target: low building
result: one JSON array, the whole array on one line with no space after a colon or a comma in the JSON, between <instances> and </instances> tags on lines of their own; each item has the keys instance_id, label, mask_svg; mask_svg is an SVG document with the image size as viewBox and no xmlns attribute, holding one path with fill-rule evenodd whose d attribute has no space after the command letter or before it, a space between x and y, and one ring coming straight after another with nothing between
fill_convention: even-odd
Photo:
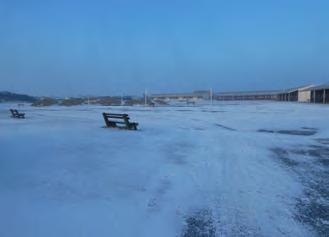
<instances>
[{"instance_id":1,"label":"low building","mask_svg":"<svg viewBox=\"0 0 329 237\"><path fill-rule=\"evenodd\" d=\"M277 100L278 98L279 91L249 91L247 92L222 92L214 94L214 99L217 100L225 100L223 101L232 100Z\"/></svg>"},{"instance_id":2,"label":"low building","mask_svg":"<svg viewBox=\"0 0 329 237\"><path fill-rule=\"evenodd\" d=\"M310 103L311 101L311 92L310 88L308 88L306 89L300 90L298 96L298 102L306 103Z\"/></svg>"},{"instance_id":3,"label":"low building","mask_svg":"<svg viewBox=\"0 0 329 237\"><path fill-rule=\"evenodd\" d=\"M310 96L309 89L313 87L313 85L305 85L307 86L296 87L298 88L293 88L285 90L278 94L278 100L280 101L305 102L309 102L310 100Z\"/></svg>"},{"instance_id":4,"label":"low building","mask_svg":"<svg viewBox=\"0 0 329 237\"><path fill-rule=\"evenodd\" d=\"M313 87L309 89L310 95L310 102L315 103L319 103L328 104L329 102L329 83Z\"/></svg>"},{"instance_id":5,"label":"low building","mask_svg":"<svg viewBox=\"0 0 329 237\"><path fill-rule=\"evenodd\" d=\"M209 91L195 91L191 93L176 93L158 94L153 94L147 95L148 98L152 100L159 100L168 101L172 100L185 101L202 100L200 99L209 100L210 98L211 92Z\"/></svg>"},{"instance_id":6,"label":"low building","mask_svg":"<svg viewBox=\"0 0 329 237\"><path fill-rule=\"evenodd\" d=\"M180 93L158 94L153 94L146 96L153 101L161 101L168 102L172 100L183 101L189 103L193 103L198 100L217 100L221 101L238 100L263 100L282 101L286 101L308 103L329 103L329 83L318 86L309 85L283 90L276 90L254 91L227 92L221 92L212 94L212 91L205 90L201 91L195 91L191 93Z\"/></svg>"}]
</instances>

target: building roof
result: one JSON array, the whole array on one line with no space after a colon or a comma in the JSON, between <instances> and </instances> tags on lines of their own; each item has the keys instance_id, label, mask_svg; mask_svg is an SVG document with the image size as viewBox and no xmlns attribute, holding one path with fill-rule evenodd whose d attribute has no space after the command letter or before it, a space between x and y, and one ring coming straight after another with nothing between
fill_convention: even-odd
<instances>
[{"instance_id":1,"label":"building roof","mask_svg":"<svg viewBox=\"0 0 329 237\"><path fill-rule=\"evenodd\" d=\"M195 91L191 93L172 93L156 94L151 94L147 96L151 97L191 97L200 96L209 95L210 92L208 91Z\"/></svg>"},{"instance_id":2,"label":"building roof","mask_svg":"<svg viewBox=\"0 0 329 237\"><path fill-rule=\"evenodd\" d=\"M326 83L321 85L315 86L314 85L311 89L310 87L310 90L316 90L329 89L329 83Z\"/></svg>"},{"instance_id":3,"label":"building roof","mask_svg":"<svg viewBox=\"0 0 329 237\"><path fill-rule=\"evenodd\" d=\"M303 91L308 90L313 87L315 86L310 84L308 85L304 85L299 87L291 88L284 90L283 93L289 93L297 91Z\"/></svg>"},{"instance_id":4,"label":"building roof","mask_svg":"<svg viewBox=\"0 0 329 237\"><path fill-rule=\"evenodd\" d=\"M305 85L293 88L291 88L283 90L276 90L254 91L242 91L224 92L220 92L214 93L214 96L250 96L271 95L276 95L294 92L299 91L318 90L323 89L329 89L329 83L328 83L321 85L317 86L311 85ZM176 93L152 94L148 96L150 97L168 97L166 98L175 97L191 97L209 95L211 91L203 90L198 90L200 91L195 91L191 93Z\"/></svg>"},{"instance_id":5,"label":"building roof","mask_svg":"<svg viewBox=\"0 0 329 237\"><path fill-rule=\"evenodd\" d=\"M215 93L215 96L240 96L257 95L275 95L280 93L283 91L271 90L269 91L249 91L231 92L223 92Z\"/></svg>"},{"instance_id":6,"label":"building roof","mask_svg":"<svg viewBox=\"0 0 329 237\"><path fill-rule=\"evenodd\" d=\"M167 93L165 94L151 94L147 96L152 97L182 97L191 96L195 96L195 94L191 93Z\"/></svg>"}]
</instances>

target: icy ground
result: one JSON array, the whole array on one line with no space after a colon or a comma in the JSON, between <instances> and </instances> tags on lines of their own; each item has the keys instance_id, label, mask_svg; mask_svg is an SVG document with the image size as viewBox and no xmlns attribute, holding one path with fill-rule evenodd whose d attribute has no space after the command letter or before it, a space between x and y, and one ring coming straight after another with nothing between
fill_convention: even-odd
<instances>
[{"instance_id":1,"label":"icy ground","mask_svg":"<svg viewBox=\"0 0 329 237\"><path fill-rule=\"evenodd\" d=\"M260 236L269 237L292 236L329 236L329 106L291 103L249 102L228 102L212 106L176 107L111 107L89 106L34 108L27 106L20 108L27 116L26 120L10 119L8 109L15 108L16 104L0 104L0 237L7 237L156 237L169 237ZM132 121L139 122L141 129L137 132L103 128L104 123L100 114L105 111L129 113Z\"/></svg>"}]
</instances>

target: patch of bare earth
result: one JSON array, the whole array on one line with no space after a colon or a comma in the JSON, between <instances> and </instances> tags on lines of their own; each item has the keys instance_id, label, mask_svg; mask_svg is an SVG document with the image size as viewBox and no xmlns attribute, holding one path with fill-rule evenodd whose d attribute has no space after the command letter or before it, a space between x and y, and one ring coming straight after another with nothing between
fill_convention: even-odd
<instances>
[{"instance_id":1,"label":"patch of bare earth","mask_svg":"<svg viewBox=\"0 0 329 237\"><path fill-rule=\"evenodd\" d=\"M329 158L329 147L328 145L329 139L315 139L320 145L298 146L289 149L279 148L272 148L271 150L274 158L278 160L286 167L293 171L294 173L304 186L304 195L296 200L296 209L295 218L302 223L309 225L317 232L318 236L325 237L329 236Z\"/></svg>"},{"instance_id":2,"label":"patch of bare earth","mask_svg":"<svg viewBox=\"0 0 329 237\"><path fill-rule=\"evenodd\" d=\"M258 132L267 133L273 133L289 135L304 136L311 136L316 134L317 133L317 129L313 128L303 128L300 130L277 130L263 129L259 129Z\"/></svg>"},{"instance_id":3,"label":"patch of bare earth","mask_svg":"<svg viewBox=\"0 0 329 237\"><path fill-rule=\"evenodd\" d=\"M215 237L216 235L216 229L215 227L213 218L212 213L210 210L204 209L206 210L201 210L196 212L185 218L185 227L182 234L181 233L181 237Z\"/></svg>"}]
</instances>

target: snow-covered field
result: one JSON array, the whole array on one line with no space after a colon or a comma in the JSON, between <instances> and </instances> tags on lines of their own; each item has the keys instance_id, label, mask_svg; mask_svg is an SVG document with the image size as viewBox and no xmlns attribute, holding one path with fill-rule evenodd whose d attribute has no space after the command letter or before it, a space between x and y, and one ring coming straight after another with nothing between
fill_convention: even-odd
<instances>
[{"instance_id":1,"label":"snow-covered field","mask_svg":"<svg viewBox=\"0 0 329 237\"><path fill-rule=\"evenodd\" d=\"M28 116L25 120L9 118L8 108L15 108L16 104L0 104L0 236L7 237L110 237L140 237L259 236L269 237L292 236L329 236L329 129L328 124L329 106L305 104L265 102L227 102L214 105L170 107L112 107L90 106L33 108L28 106L18 108ZM101 112L127 112L133 121L139 122L140 131L129 131L103 128L104 124Z\"/></svg>"}]
</instances>

